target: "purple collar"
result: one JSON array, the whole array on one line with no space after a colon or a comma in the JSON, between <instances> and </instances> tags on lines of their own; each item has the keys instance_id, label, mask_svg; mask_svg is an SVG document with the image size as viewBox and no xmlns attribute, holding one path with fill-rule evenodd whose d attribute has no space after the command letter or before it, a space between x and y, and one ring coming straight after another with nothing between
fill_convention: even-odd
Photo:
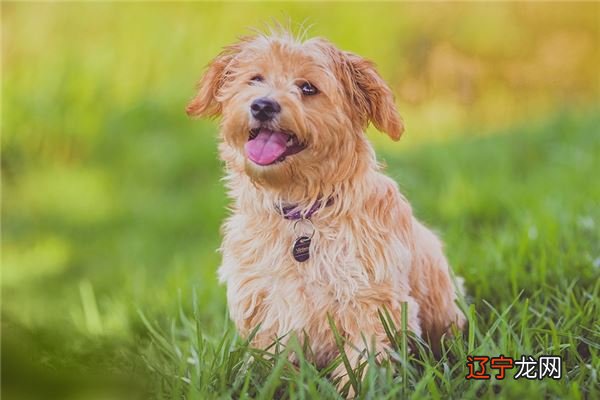
<instances>
[{"instance_id":1,"label":"purple collar","mask_svg":"<svg viewBox=\"0 0 600 400\"><path fill-rule=\"evenodd\" d=\"M310 219L314 214L318 210L322 207L322 200L317 200L311 207L310 209L303 214L300 210L297 209L298 205L276 206L277 211L287 220L293 220ZM333 197L331 197L326 201L325 207L331 206L333 203Z\"/></svg>"}]
</instances>

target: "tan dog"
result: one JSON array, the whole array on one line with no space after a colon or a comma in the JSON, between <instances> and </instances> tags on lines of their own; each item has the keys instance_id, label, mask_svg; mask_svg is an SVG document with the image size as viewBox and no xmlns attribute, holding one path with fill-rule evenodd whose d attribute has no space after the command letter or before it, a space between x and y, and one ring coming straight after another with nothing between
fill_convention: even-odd
<instances>
[{"instance_id":1,"label":"tan dog","mask_svg":"<svg viewBox=\"0 0 600 400\"><path fill-rule=\"evenodd\" d=\"M277 338L292 332L309 339L317 366L326 365L338 352L327 316L331 315L346 343L352 362L356 362L365 346L362 334L381 354L389 344L377 311L385 306L399 327L402 303L407 304L408 328L416 334L427 337L435 348L453 323L462 328L465 318L455 303L456 292L439 239L413 217L409 203L400 193L395 182L381 173L373 150L364 133L369 121L396 141L404 129L391 91L370 62L354 54L339 50L326 40L315 38L303 42L286 32L247 37L228 47L211 62L199 85L199 91L186 110L192 116L222 116L220 154L225 162L232 214L224 224L223 259L219 272L220 280L226 283L230 314L241 334L247 334L260 324L253 344L265 348Z\"/></svg>"}]
</instances>

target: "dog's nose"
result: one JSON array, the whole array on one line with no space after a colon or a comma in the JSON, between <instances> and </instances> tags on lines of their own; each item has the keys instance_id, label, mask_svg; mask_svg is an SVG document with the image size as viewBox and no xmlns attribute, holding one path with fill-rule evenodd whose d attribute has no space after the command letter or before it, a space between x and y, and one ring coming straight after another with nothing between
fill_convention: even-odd
<instances>
[{"instance_id":1,"label":"dog's nose","mask_svg":"<svg viewBox=\"0 0 600 400\"><path fill-rule=\"evenodd\" d=\"M275 101L269 98L263 97L253 101L250 107L253 117L262 122L270 120L274 118L276 114L280 112L281 108L279 104Z\"/></svg>"}]
</instances>

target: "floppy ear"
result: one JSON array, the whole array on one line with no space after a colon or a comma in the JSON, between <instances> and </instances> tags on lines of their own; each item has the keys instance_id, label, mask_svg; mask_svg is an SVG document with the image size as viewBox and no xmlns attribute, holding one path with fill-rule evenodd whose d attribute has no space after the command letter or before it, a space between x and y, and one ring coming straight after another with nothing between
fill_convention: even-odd
<instances>
[{"instance_id":1,"label":"floppy ear","mask_svg":"<svg viewBox=\"0 0 600 400\"><path fill-rule=\"evenodd\" d=\"M404 124L396 108L392 91L379 74L372 62L352 53L345 52L344 56L353 86L351 93L352 100L357 108L362 112L365 119L365 124L372 122L377 129L388 134L395 141L399 140L404 130Z\"/></svg>"},{"instance_id":2,"label":"floppy ear","mask_svg":"<svg viewBox=\"0 0 600 400\"><path fill-rule=\"evenodd\" d=\"M186 111L189 116L218 116L221 112L221 105L217 99L219 91L227 79L229 72L228 70L235 56L240 50L240 44L235 44L225 48L220 54L209 63L206 71L199 82L197 94L186 107Z\"/></svg>"}]
</instances>

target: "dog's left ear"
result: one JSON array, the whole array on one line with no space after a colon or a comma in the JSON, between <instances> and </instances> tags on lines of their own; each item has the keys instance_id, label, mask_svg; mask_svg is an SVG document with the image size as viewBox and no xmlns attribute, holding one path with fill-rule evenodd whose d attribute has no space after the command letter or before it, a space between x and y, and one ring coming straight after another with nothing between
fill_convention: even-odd
<instances>
[{"instance_id":1,"label":"dog's left ear","mask_svg":"<svg viewBox=\"0 0 600 400\"><path fill-rule=\"evenodd\" d=\"M404 125L401 117L396 108L393 94L390 88L376 70L374 63L350 52L344 52L345 62L353 84L350 93L353 102L357 109L361 111L366 124L371 121L377 129L388 134L395 141L399 140L404 130Z\"/></svg>"},{"instance_id":2,"label":"dog's left ear","mask_svg":"<svg viewBox=\"0 0 600 400\"><path fill-rule=\"evenodd\" d=\"M189 116L213 117L221 114L222 110L220 102L218 100L219 91L229 76L229 68L232 62L241 49L241 42L227 47L209 63L206 71L199 82L197 95L193 98L187 106L186 111Z\"/></svg>"}]
</instances>

